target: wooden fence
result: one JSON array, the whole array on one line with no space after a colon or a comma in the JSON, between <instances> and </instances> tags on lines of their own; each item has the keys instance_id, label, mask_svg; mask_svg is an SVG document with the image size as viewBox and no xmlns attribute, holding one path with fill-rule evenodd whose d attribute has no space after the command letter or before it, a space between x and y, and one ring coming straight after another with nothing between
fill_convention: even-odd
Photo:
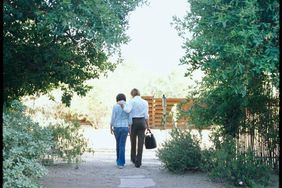
<instances>
[{"instance_id":1,"label":"wooden fence","mask_svg":"<svg viewBox=\"0 0 282 188\"><path fill-rule=\"evenodd\" d=\"M170 128L174 127L185 128L189 120L184 118L176 122L175 117L176 108L174 109L177 104L184 102L181 106L183 110L187 111L191 107L193 100L187 102L187 100L183 98L166 98L167 103L166 110L167 113L166 118L166 125L164 125L163 119L164 117L162 101L162 98L155 98L152 96L142 96L142 98L148 101L149 107L149 123L151 128ZM253 138L248 134L240 134L238 143L244 151L245 150L250 147L254 149L256 156L260 158L265 162L272 165L273 168L279 168L280 145L275 148L272 153L269 153L269 148L265 144L267 143L263 139L256 134Z\"/></svg>"},{"instance_id":2,"label":"wooden fence","mask_svg":"<svg viewBox=\"0 0 282 188\"><path fill-rule=\"evenodd\" d=\"M253 136L252 136L249 134L240 134L239 136L238 143L240 147L241 145L241 149L246 151L247 148L251 148L255 151L255 155L260 158L265 162L269 164L275 169L279 169L280 148L280 145L278 144L269 146L262 136L261 136L255 131Z\"/></svg>"},{"instance_id":3,"label":"wooden fence","mask_svg":"<svg viewBox=\"0 0 282 188\"><path fill-rule=\"evenodd\" d=\"M148 101L149 107L149 121L150 127L155 128L171 128L175 126L176 127L186 127L188 120L184 118L183 118L178 121L176 121L176 105L180 103L180 102L184 102L186 100L183 98L166 98L166 113L164 114L162 102L162 98L155 98L152 96L141 96L144 100ZM191 107L192 103L192 101L189 102L182 106L187 110Z\"/></svg>"}]
</instances>

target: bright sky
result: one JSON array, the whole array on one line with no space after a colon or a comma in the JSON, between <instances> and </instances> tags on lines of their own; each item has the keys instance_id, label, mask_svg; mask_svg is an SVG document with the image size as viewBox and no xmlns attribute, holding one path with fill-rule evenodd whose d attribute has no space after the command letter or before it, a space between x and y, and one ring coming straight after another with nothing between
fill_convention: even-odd
<instances>
[{"instance_id":1,"label":"bright sky","mask_svg":"<svg viewBox=\"0 0 282 188\"><path fill-rule=\"evenodd\" d=\"M149 4L138 8L130 14L129 21L129 29L127 32L131 40L128 44L122 47L122 56L126 63L133 63L149 71L156 73L167 74L176 69L185 69L185 66L179 66L179 59L184 55L184 51L181 47L184 41L177 35L177 32L171 24L173 20L171 19L175 15L182 19L188 9L188 3L184 0L148 0Z\"/></svg>"}]
</instances>

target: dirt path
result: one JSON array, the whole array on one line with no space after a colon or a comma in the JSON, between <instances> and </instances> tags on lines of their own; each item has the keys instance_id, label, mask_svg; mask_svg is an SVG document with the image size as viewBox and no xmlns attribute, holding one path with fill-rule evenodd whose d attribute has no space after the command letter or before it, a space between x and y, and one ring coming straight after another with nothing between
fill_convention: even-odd
<instances>
[{"instance_id":1,"label":"dirt path","mask_svg":"<svg viewBox=\"0 0 282 188\"><path fill-rule=\"evenodd\" d=\"M177 187L182 188L187 187L205 187L210 188L223 187L218 184L212 183L209 181L205 174L198 174L200 173L181 175L174 175L161 168L160 162L155 158L151 158L153 151L145 151L143 158L143 165L138 169L132 164L126 164L125 169L118 169L115 165L115 154L113 150L97 150L94 156L86 153L83 157L84 162L80 164L77 170L74 165L58 164L49 168L49 174L42 179L42 185L47 188L60 188L64 187L71 188L105 188L128 187L169 187ZM129 161L128 157L126 161Z\"/></svg>"},{"instance_id":2,"label":"dirt path","mask_svg":"<svg viewBox=\"0 0 282 188\"><path fill-rule=\"evenodd\" d=\"M167 170L163 169L160 162L155 154L156 150L144 150L143 156L143 160L141 168L135 168L135 166L129 162L129 139L127 140L126 151L126 165L124 169L118 169L115 164L115 141L113 136L109 134L108 130L93 130L89 128L85 128L85 136L89 138L93 148L95 148L95 155L85 153L82 157L83 161L80 165L79 163L79 168L75 170L75 165L57 164L54 166L48 167L49 172L48 175L40 179L41 185L46 188L106 188L129 187L139 188L143 187L166 188L219 188L224 187L224 185L211 182L208 178L206 174L200 173L190 173L183 175L177 175L169 173ZM159 144L165 140L168 136L168 131L159 131L155 130L154 133Z\"/></svg>"}]
</instances>

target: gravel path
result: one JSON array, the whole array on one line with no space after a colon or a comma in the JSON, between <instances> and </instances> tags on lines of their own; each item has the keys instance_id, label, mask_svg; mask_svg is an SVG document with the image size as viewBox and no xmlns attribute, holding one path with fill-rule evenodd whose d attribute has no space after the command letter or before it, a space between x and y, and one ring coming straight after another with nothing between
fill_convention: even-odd
<instances>
[{"instance_id":1,"label":"gravel path","mask_svg":"<svg viewBox=\"0 0 282 188\"><path fill-rule=\"evenodd\" d=\"M87 153L82 156L83 162L79 164L79 168L77 169L72 165L61 163L48 167L49 172L48 175L40 179L41 185L46 188L111 188L124 187L141 188L145 187L164 188L221 188L225 185L212 182L208 179L207 174L196 172L198 173L188 173L184 175L175 175L162 168L162 166L155 154L156 150L157 149L149 150L144 149L142 164L141 168L137 168L132 164L130 163L129 156L130 152L129 139L127 139L126 150L126 166L122 169L118 169L115 164L115 141L113 135L110 134L108 129L93 130L92 128L84 127L85 136L90 139L90 143L95 150L95 155ZM166 139L168 138L168 131L152 130L159 145Z\"/></svg>"}]
</instances>

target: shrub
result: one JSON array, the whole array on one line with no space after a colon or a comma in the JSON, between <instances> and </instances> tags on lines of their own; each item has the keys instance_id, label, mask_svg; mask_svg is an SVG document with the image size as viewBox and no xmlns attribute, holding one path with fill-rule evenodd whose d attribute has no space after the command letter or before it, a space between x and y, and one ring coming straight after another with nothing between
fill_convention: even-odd
<instances>
[{"instance_id":1,"label":"shrub","mask_svg":"<svg viewBox=\"0 0 282 188\"><path fill-rule=\"evenodd\" d=\"M259 185L267 186L269 184L271 172L271 168L264 163L260 158L255 156L255 152L253 150L249 149L245 152L241 152L237 157L236 164L234 171L236 170L238 174L237 175L237 179L241 179L244 183L245 181L247 185L251 187L256 187Z\"/></svg>"},{"instance_id":2,"label":"shrub","mask_svg":"<svg viewBox=\"0 0 282 188\"><path fill-rule=\"evenodd\" d=\"M34 122L30 117L25 114L26 108L18 101L13 101L10 108L4 110L3 117L3 170L4 174L3 179L3 187L8 188L13 187L11 188L18 187L29 188L38 187L37 178L47 174L47 169L42 164L42 162L46 162L46 156L51 157L51 159L60 158L69 162L74 162L78 163L81 155L86 151L93 152L87 145L87 142L80 132L78 122L70 123L59 123L43 127L38 123Z\"/></svg>"},{"instance_id":3,"label":"shrub","mask_svg":"<svg viewBox=\"0 0 282 188\"><path fill-rule=\"evenodd\" d=\"M34 123L30 118L24 114L25 108L19 101L13 101L10 109L4 109L3 118L3 170L4 174L3 179L3 187L7 188L10 187L38 187L36 180L37 177L40 177L47 173L46 169L40 164L40 159L46 152L51 146L51 142L52 136L50 130L40 127L38 123Z\"/></svg>"},{"instance_id":4,"label":"shrub","mask_svg":"<svg viewBox=\"0 0 282 188\"><path fill-rule=\"evenodd\" d=\"M170 132L171 138L171 139L165 142L160 149L157 150L157 155L164 165L168 170L177 173L183 173L189 170L196 170L200 168L201 152L199 142L196 137L191 135L191 132L187 130L183 130L176 128L175 128Z\"/></svg>"},{"instance_id":5,"label":"shrub","mask_svg":"<svg viewBox=\"0 0 282 188\"><path fill-rule=\"evenodd\" d=\"M80 161L80 157L85 151L94 152L91 148L88 147L87 142L83 135L80 131L80 125L77 120L72 120L77 118L77 114L72 113L71 109L58 102L49 100L45 97L39 98L32 97L33 102L27 102L31 100L27 97L24 102L28 105L27 112L31 117L34 121L38 122L41 126L45 127L51 132L52 136L52 140L50 140L52 146L46 154L42 160L45 165L50 165L54 163L54 160L61 159L70 163L74 162L78 163Z\"/></svg>"},{"instance_id":6,"label":"shrub","mask_svg":"<svg viewBox=\"0 0 282 188\"><path fill-rule=\"evenodd\" d=\"M53 136L53 140L54 144L51 151L50 153L49 151L49 155L51 155L52 159L60 158L69 163L73 162L78 163L80 160L80 156L85 152L94 152L88 145L87 141L83 136L79 129L80 129L80 124L77 122L73 122L71 123L60 123L52 125L48 127L51 131Z\"/></svg>"},{"instance_id":7,"label":"shrub","mask_svg":"<svg viewBox=\"0 0 282 188\"><path fill-rule=\"evenodd\" d=\"M249 149L247 151L237 152L236 147L236 141L232 138L227 138L221 143L220 147L218 146L216 150L206 150L202 152L205 155L202 155L202 164L201 168L209 173L209 177L214 181L219 182L227 182L231 184L238 185L241 183L250 187L264 186L268 185L270 177L271 171L270 167L266 166L260 159L256 157L254 152Z\"/></svg>"}]
</instances>

